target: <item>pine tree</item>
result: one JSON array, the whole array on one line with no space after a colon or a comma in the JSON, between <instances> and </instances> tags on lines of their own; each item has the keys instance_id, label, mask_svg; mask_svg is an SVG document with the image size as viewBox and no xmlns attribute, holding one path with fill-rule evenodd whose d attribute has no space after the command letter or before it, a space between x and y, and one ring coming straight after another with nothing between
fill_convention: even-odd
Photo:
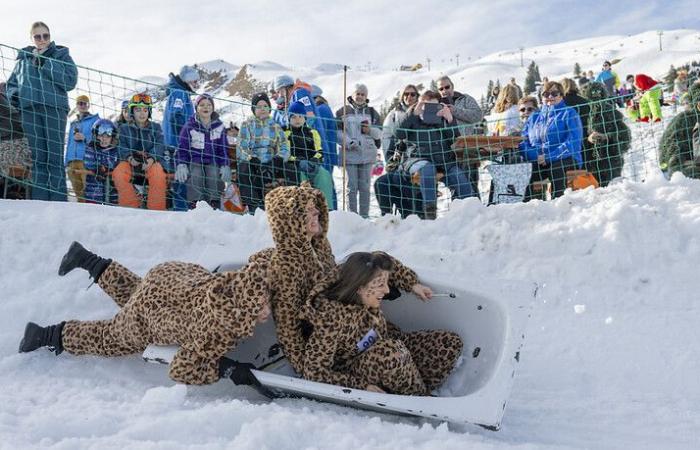
<instances>
[{"instance_id":1,"label":"pine tree","mask_svg":"<svg viewBox=\"0 0 700 450\"><path fill-rule=\"evenodd\" d=\"M493 80L489 80L487 87L486 96L486 98L487 102L488 102L492 95L494 84Z\"/></svg>"},{"instance_id":2,"label":"pine tree","mask_svg":"<svg viewBox=\"0 0 700 450\"><path fill-rule=\"evenodd\" d=\"M540 81L539 70L537 66L533 60L528 67L523 89L525 94L528 95L536 91L536 82Z\"/></svg>"},{"instance_id":3,"label":"pine tree","mask_svg":"<svg viewBox=\"0 0 700 450\"><path fill-rule=\"evenodd\" d=\"M666 85L666 89L664 89L668 92L672 92L674 88L674 83L677 76L677 69L672 65L671 65L669 70L663 80Z\"/></svg>"},{"instance_id":4,"label":"pine tree","mask_svg":"<svg viewBox=\"0 0 700 450\"><path fill-rule=\"evenodd\" d=\"M392 110L398 106L401 100L401 91L398 91L391 101L385 100L380 109L380 122L383 123L386 117Z\"/></svg>"},{"instance_id":5,"label":"pine tree","mask_svg":"<svg viewBox=\"0 0 700 450\"><path fill-rule=\"evenodd\" d=\"M579 63L577 61L574 66L573 71L574 78L580 78L581 76L581 67Z\"/></svg>"},{"instance_id":6,"label":"pine tree","mask_svg":"<svg viewBox=\"0 0 700 450\"><path fill-rule=\"evenodd\" d=\"M437 84L435 80L432 80L430 84L430 90L436 92L438 92L438 88Z\"/></svg>"}]
</instances>

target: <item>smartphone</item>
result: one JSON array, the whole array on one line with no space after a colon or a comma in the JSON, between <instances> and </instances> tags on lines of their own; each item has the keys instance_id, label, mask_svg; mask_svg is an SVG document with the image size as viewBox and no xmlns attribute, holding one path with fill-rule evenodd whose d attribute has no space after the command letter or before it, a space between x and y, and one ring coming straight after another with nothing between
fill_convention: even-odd
<instances>
[{"instance_id":1,"label":"smartphone","mask_svg":"<svg viewBox=\"0 0 700 450\"><path fill-rule=\"evenodd\" d=\"M436 115L445 105L438 103L424 103L423 115L422 119L425 124L434 125L443 125L443 118Z\"/></svg>"}]
</instances>

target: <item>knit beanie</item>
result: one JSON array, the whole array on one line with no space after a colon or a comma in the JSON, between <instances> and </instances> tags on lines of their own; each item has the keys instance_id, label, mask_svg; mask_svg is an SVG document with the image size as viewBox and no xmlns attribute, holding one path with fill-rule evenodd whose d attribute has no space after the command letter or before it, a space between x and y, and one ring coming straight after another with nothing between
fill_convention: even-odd
<instances>
[{"instance_id":1,"label":"knit beanie","mask_svg":"<svg viewBox=\"0 0 700 450\"><path fill-rule=\"evenodd\" d=\"M266 102L269 108L270 106L271 108L271 103L269 98L267 94L263 92L261 93L254 94L251 101L251 109L253 113L255 112L255 108L257 105L261 100Z\"/></svg>"},{"instance_id":2,"label":"knit beanie","mask_svg":"<svg viewBox=\"0 0 700 450\"><path fill-rule=\"evenodd\" d=\"M294 101L289 107L288 112L291 116L293 114L305 116L306 114L306 109L303 103L299 101Z\"/></svg>"}]
</instances>

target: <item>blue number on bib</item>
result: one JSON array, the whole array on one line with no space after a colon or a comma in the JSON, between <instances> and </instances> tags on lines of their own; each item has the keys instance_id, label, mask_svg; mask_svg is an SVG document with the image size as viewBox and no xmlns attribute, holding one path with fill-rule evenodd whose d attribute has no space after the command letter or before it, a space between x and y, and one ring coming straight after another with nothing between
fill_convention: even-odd
<instances>
[{"instance_id":1,"label":"blue number on bib","mask_svg":"<svg viewBox=\"0 0 700 450\"><path fill-rule=\"evenodd\" d=\"M356 345L359 352L363 352L370 348L374 344L378 341L377 333L372 327L360 341L358 341Z\"/></svg>"}]
</instances>

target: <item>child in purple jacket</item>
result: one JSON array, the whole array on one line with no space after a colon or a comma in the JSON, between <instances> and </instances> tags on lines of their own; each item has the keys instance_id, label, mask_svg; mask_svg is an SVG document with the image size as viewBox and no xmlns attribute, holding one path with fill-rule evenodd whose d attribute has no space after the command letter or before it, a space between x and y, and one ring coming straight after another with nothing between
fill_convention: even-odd
<instances>
[{"instance_id":1,"label":"child in purple jacket","mask_svg":"<svg viewBox=\"0 0 700 450\"><path fill-rule=\"evenodd\" d=\"M199 200L207 201L212 205L216 205L220 198L221 193L225 184L231 182L231 171L227 151L226 128L214 110L214 102L212 97L206 94L201 94L195 101L195 113L182 128L179 139L179 146L175 155L177 167L175 174L175 180L182 183L187 182L187 199L191 206Z\"/></svg>"}]
</instances>

